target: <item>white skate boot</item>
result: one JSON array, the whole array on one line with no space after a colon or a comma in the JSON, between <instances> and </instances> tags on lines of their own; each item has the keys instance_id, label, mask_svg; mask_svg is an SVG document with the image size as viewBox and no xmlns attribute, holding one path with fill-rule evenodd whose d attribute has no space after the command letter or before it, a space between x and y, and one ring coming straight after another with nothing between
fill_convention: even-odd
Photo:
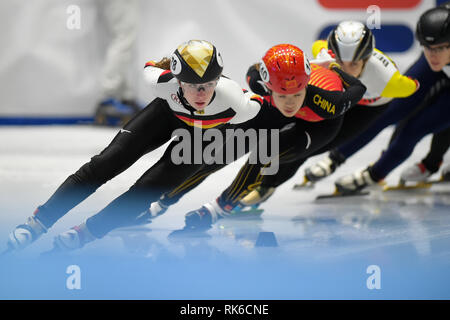
<instances>
[{"instance_id":1,"label":"white skate boot","mask_svg":"<svg viewBox=\"0 0 450 320\"><path fill-rule=\"evenodd\" d=\"M312 182L316 182L328 176L333 173L336 169L338 165L335 161L333 161L328 155L327 157L321 160L315 164L310 167L305 169L305 176L308 180Z\"/></svg>"},{"instance_id":2,"label":"white skate boot","mask_svg":"<svg viewBox=\"0 0 450 320\"><path fill-rule=\"evenodd\" d=\"M33 242L37 240L42 234L47 232L47 228L34 216L28 218L26 223L18 226L10 233L8 242L7 243L8 249L10 251L23 249Z\"/></svg>"},{"instance_id":3,"label":"white skate boot","mask_svg":"<svg viewBox=\"0 0 450 320\"><path fill-rule=\"evenodd\" d=\"M335 183L336 188L338 192L343 193L341 194L355 193L369 186L378 184L372 179L369 173L368 168L367 169L344 176L338 179Z\"/></svg>"},{"instance_id":4,"label":"white skate boot","mask_svg":"<svg viewBox=\"0 0 450 320\"><path fill-rule=\"evenodd\" d=\"M432 173L428 170L426 168L422 163L416 163L413 165L408 167L401 172L400 179L400 184L404 184L409 181L414 182L424 182L430 177Z\"/></svg>"},{"instance_id":5,"label":"white skate boot","mask_svg":"<svg viewBox=\"0 0 450 320\"><path fill-rule=\"evenodd\" d=\"M54 246L53 251L71 251L77 249L82 248L85 244L97 239L88 229L85 222L83 223L70 229L70 230L62 233L55 237L53 242Z\"/></svg>"},{"instance_id":6,"label":"white skate boot","mask_svg":"<svg viewBox=\"0 0 450 320\"><path fill-rule=\"evenodd\" d=\"M207 229L218 220L222 218L226 217L231 214L220 206L217 200L215 200L205 204L199 209L190 212L185 215L185 228L192 229L199 229L197 230Z\"/></svg>"}]
</instances>

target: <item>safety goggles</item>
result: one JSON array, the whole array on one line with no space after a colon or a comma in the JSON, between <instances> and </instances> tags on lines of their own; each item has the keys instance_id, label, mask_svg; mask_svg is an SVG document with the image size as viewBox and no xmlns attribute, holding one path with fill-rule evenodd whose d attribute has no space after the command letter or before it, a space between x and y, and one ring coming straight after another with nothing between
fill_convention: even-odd
<instances>
[{"instance_id":1,"label":"safety goggles","mask_svg":"<svg viewBox=\"0 0 450 320\"><path fill-rule=\"evenodd\" d=\"M211 91L215 89L219 80L220 79L218 79L204 83L196 84L192 83L180 82L183 89L186 90L193 92L195 92L199 91L203 89L205 91Z\"/></svg>"},{"instance_id":2,"label":"safety goggles","mask_svg":"<svg viewBox=\"0 0 450 320\"><path fill-rule=\"evenodd\" d=\"M439 54L444 52L445 50L450 48L450 43L449 45L436 47L432 48L428 46L424 46L424 50L429 51L427 52Z\"/></svg>"}]
</instances>

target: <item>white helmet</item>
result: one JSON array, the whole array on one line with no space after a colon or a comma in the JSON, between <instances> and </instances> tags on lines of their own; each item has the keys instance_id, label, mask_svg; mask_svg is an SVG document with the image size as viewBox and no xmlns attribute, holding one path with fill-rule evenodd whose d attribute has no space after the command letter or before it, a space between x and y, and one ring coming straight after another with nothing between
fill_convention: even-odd
<instances>
[{"instance_id":1,"label":"white helmet","mask_svg":"<svg viewBox=\"0 0 450 320\"><path fill-rule=\"evenodd\" d=\"M333 51L337 58L342 61L356 61L368 58L372 53L375 47L375 39L371 31L363 23L356 21L343 21L331 31L328 37L328 48Z\"/></svg>"}]
</instances>

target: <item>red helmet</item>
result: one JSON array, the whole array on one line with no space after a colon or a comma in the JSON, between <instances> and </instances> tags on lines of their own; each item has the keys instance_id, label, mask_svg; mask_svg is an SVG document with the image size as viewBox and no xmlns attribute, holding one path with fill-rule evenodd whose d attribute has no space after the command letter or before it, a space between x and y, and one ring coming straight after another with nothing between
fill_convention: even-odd
<instances>
[{"instance_id":1,"label":"red helmet","mask_svg":"<svg viewBox=\"0 0 450 320\"><path fill-rule=\"evenodd\" d=\"M298 92L304 88L308 83L310 77L311 69L308 59L304 55L303 51L294 45L286 44L281 44L273 47L268 50L262 59L260 67L260 76L270 90L284 94L293 94Z\"/></svg>"}]
</instances>

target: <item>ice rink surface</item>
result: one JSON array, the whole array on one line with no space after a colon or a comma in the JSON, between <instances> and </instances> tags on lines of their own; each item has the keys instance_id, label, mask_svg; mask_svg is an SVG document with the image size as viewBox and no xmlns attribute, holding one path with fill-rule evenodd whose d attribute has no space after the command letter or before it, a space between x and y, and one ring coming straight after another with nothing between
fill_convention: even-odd
<instances>
[{"instance_id":1,"label":"ice rink surface","mask_svg":"<svg viewBox=\"0 0 450 320\"><path fill-rule=\"evenodd\" d=\"M317 202L315 196L333 191L333 183L336 178L374 162L387 144L391 131L390 127L348 161L333 175L317 184L313 190L293 191L292 185L302 181L304 168L324 156L312 157L294 177L279 188L271 199L261 207L266 211L258 218L221 220L205 233L192 236L172 232L184 227L184 214L216 198L228 186L243 163L243 159L212 175L201 185L147 226L117 230L79 250L66 254L47 256L41 253L51 249L53 237L88 218L130 187L136 179L162 155L162 148L145 156L126 171L112 180L56 223L53 228L30 247L16 254L0 257L0 299L450 299L450 185L437 185L428 190L393 192L372 191L369 196L330 200ZM45 202L63 180L108 145L119 128L98 128L87 126L20 127L0 127L0 250L4 250L8 234L15 226L24 222L37 206ZM404 166L420 160L428 151L431 137L425 137L416 148L412 156L385 180L390 184L397 183L399 174ZM70 289L75 275L68 266L79 267L76 273L80 289ZM368 289L377 283L380 288Z\"/></svg>"}]
</instances>

